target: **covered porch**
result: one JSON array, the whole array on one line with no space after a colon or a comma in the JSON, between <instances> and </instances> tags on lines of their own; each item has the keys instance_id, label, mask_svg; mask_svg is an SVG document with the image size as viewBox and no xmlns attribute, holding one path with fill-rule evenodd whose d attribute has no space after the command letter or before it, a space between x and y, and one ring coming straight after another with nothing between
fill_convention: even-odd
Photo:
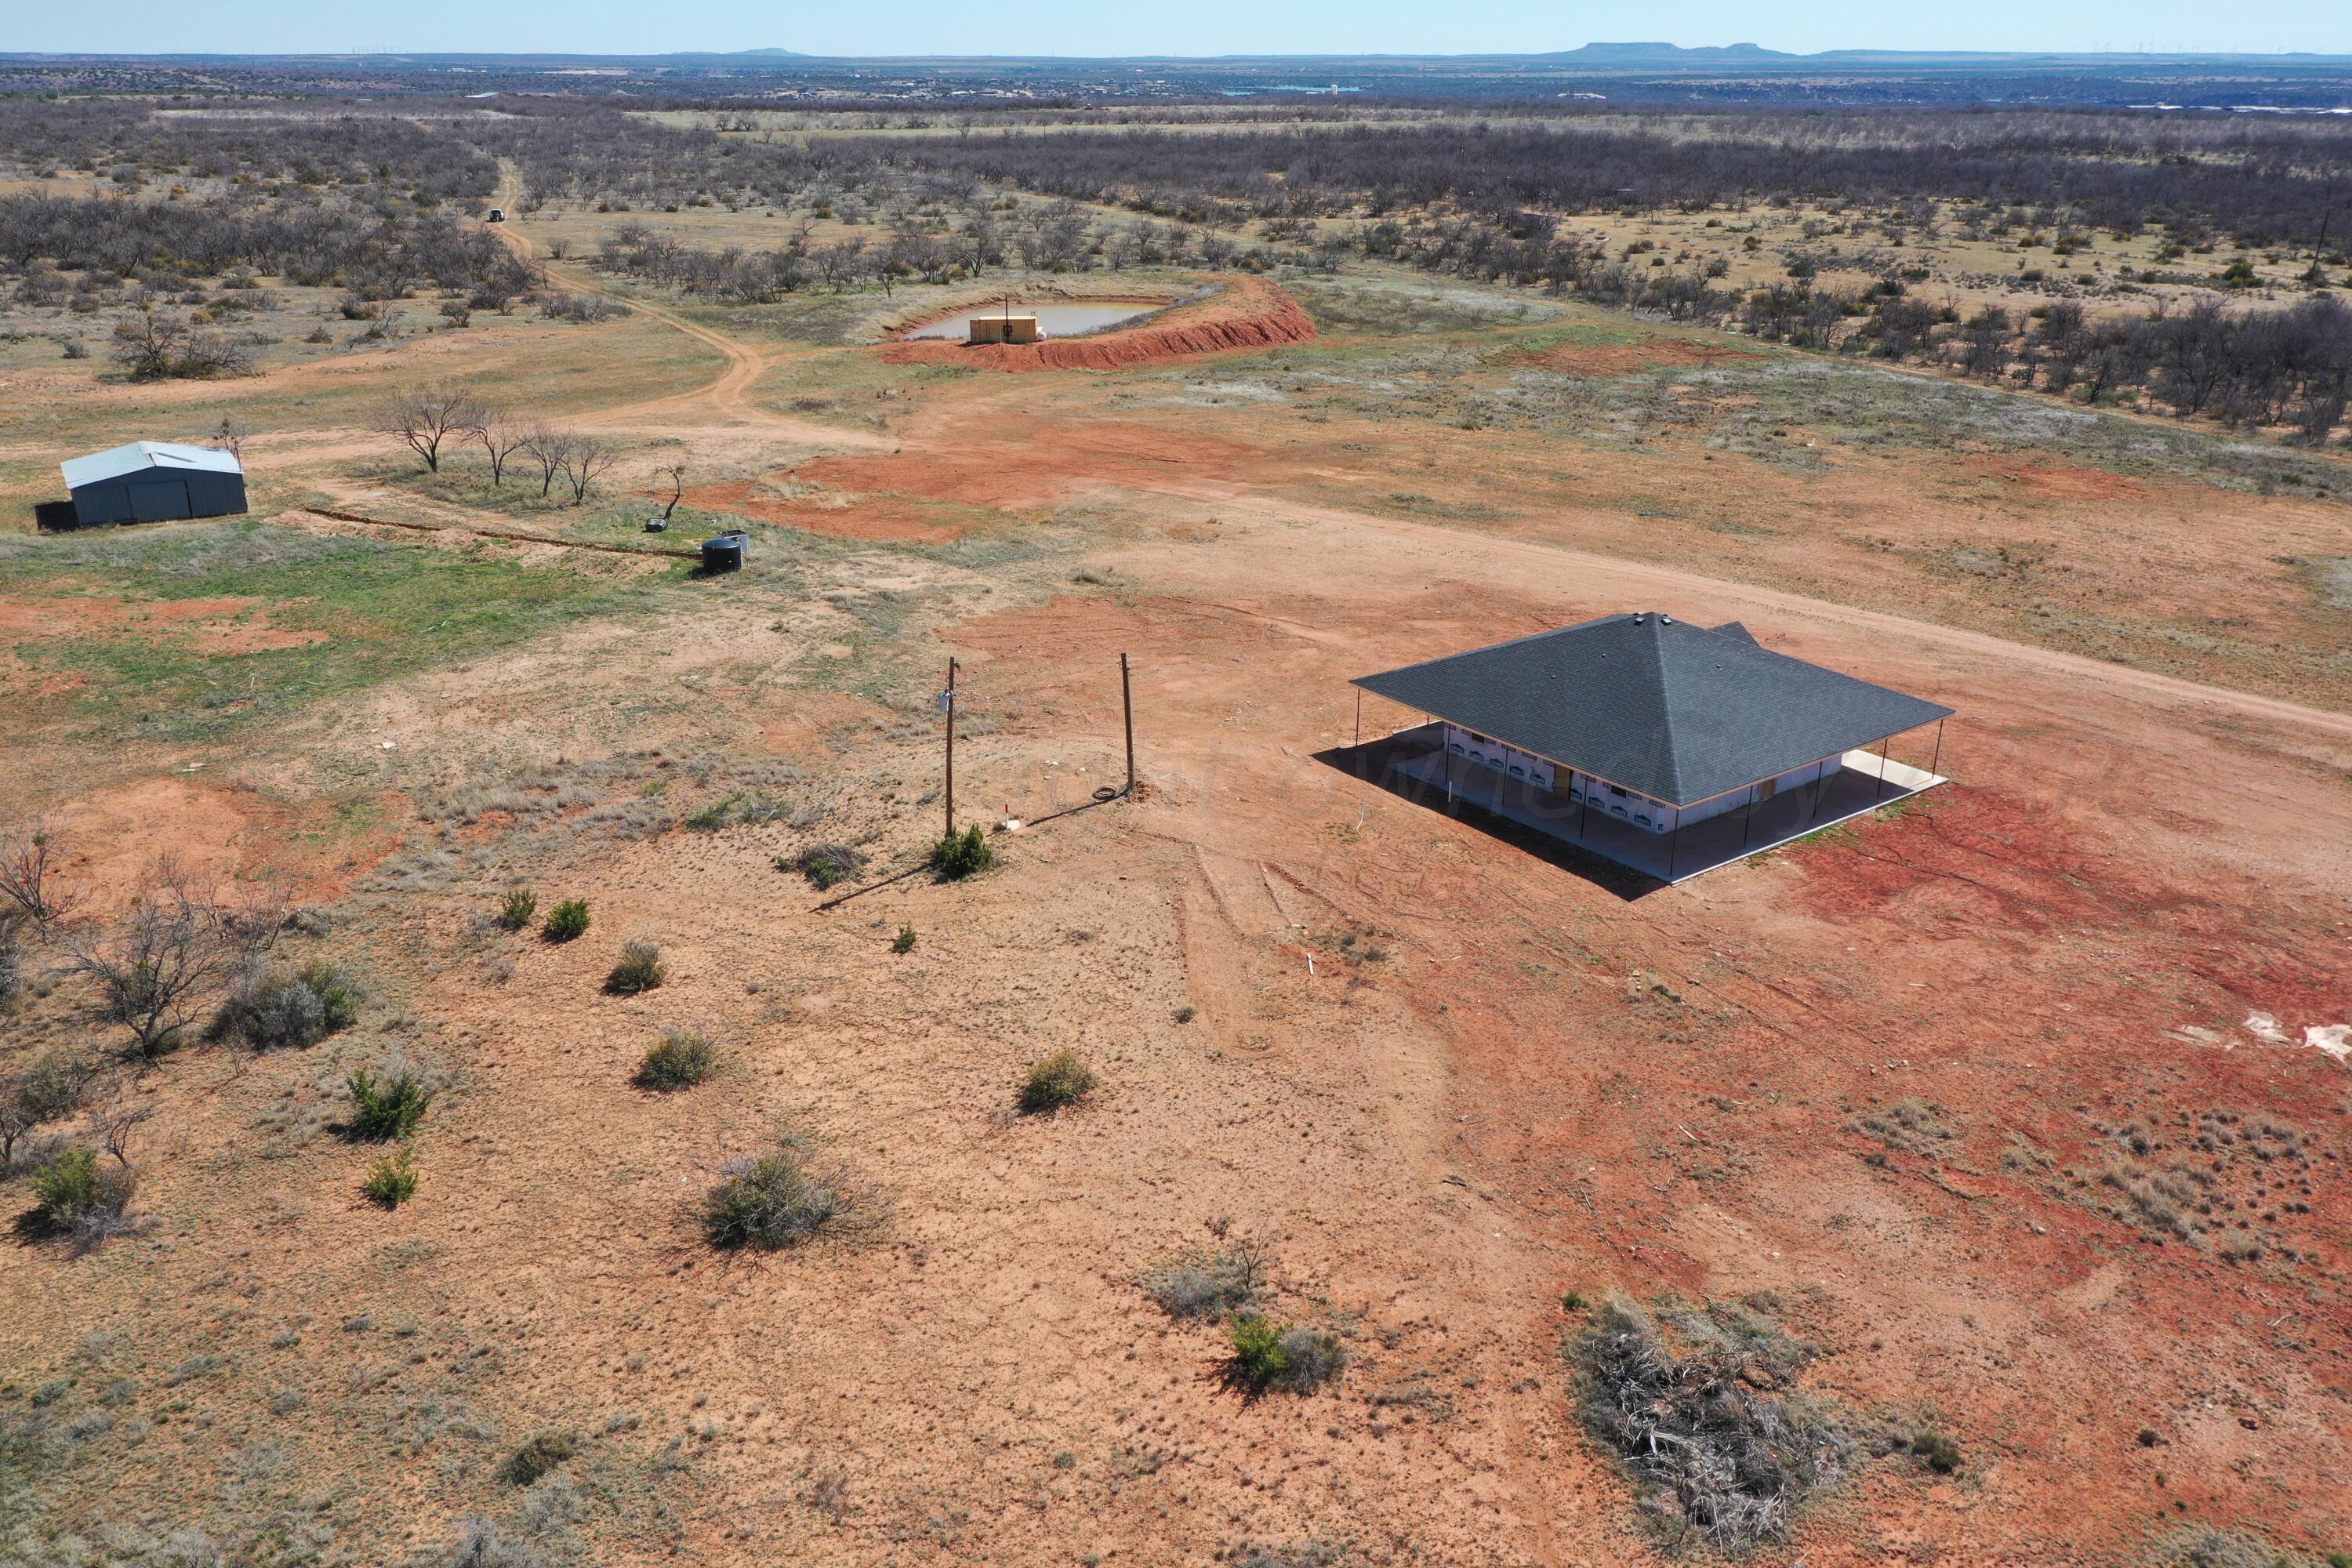
<instances>
[{"instance_id":1,"label":"covered porch","mask_svg":"<svg viewBox=\"0 0 2352 1568\"><path fill-rule=\"evenodd\" d=\"M1350 771L1407 799L1444 810L1462 804L1500 816L1669 885L1901 801L1948 782L1943 775L1865 750L1847 750L1821 779L1661 834L1651 832L1569 799L1564 794L1451 755L1444 746L1444 723L1433 721L1352 747Z\"/></svg>"}]
</instances>

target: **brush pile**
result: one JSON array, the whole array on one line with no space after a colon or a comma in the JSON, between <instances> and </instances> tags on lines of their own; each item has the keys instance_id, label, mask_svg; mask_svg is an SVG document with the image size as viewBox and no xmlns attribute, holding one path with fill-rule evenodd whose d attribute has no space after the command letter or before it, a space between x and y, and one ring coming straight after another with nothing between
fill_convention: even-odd
<instances>
[{"instance_id":1,"label":"brush pile","mask_svg":"<svg viewBox=\"0 0 2352 1568\"><path fill-rule=\"evenodd\" d=\"M1591 1433L1621 1453L1645 1487L1643 1506L1671 1538L1698 1537L1721 1550L1786 1539L1796 1511L1810 1495L1840 1480L1852 1453L1852 1441L1834 1415L1797 1395L1778 1394L1816 1353L1749 1310L1728 1303L1651 1315L1629 1301L1612 1300L1576 1346L1585 1376L1580 1414Z\"/></svg>"}]
</instances>

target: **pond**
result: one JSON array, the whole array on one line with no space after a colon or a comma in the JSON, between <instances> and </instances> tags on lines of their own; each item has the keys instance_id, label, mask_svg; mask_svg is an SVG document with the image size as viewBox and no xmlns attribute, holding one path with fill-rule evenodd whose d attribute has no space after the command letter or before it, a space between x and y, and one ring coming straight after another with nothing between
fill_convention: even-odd
<instances>
[{"instance_id":1,"label":"pond","mask_svg":"<svg viewBox=\"0 0 2352 1568\"><path fill-rule=\"evenodd\" d=\"M1121 300L1118 301L1062 301L1034 303L1013 302L1011 314L1036 316L1043 337L1066 338L1098 331L1150 314L1163 307L1151 301ZM1002 302L966 310L948 317L924 324L905 334L909 339L947 339L961 342L969 334L968 323L973 317L1004 315L1006 307Z\"/></svg>"}]
</instances>

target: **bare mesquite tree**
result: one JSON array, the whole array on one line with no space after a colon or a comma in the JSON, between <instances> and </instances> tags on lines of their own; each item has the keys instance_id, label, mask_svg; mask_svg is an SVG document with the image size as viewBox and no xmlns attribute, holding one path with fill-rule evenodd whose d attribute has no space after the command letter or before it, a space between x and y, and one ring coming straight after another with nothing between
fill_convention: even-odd
<instances>
[{"instance_id":1,"label":"bare mesquite tree","mask_svg":"<svg viewBox=\"0 0 2352 1568\"><path fill-rule=\"evenodd\" d=\"M534 434L534 427L522 423L504 412L495 411L489 414L473 433L473 437L484 449L490 464L493 486L502 485L504 471L511 458L527 448Z\"/></svg>"},{"instance_id":2,"label":"bare mesquite tree","mask_svg":"<svg viewBox=\"0 0 2352 1568\"><path fill-rule=\"evenodd\" d=\"M55 880L58 845L54 834L38 823L28 826L0 826L0 1005L12 1001L21 988L24 961L30 933L46 931L69 912L69 898Z\"/></svg>"},{"instance_id":3,"label":"bare mesquite tree","mask_svg":"<svg viewBox=\"0 0 2352 1568\"><path fill-rule=\"evenodd\" d=\"M129 1146L138 1128L157 1116L160 1108L152 1102L135 1100L136 1087L123 1072L116 1071L95 1078L88 1097L88 1117L91 1133L122 1170L130 1170Z\"/></svg>"},{"instance_id":4,"label":"bare mesquite tree","mask_svg":"<svg viewBox=\"0 0 2352 1568\"><path fill-rule=\"evenodd\" d=\"M244 344L222 333L196 331L184 320L154 310L150 304L142 302L137 315L115 325L110 356L131 380L196 379L250 374L255 370L251 353Z\"/></svg>"},{"instance_id":5,"label":"bare mesquite tree","mask_svg":"<svg viewBox=\"0 0 2352 1568\"><path fill-rule=\"evenodd\" d=\"M685 477L688 468L683 461L664 466L659 471L668 483L670 493L663 508L662 518L666 523L670 520L677 506L682 499Z\"/></svg>"},{"instance_id":6,"label":"bare mesquite tree","mask_svg":"<svg viewBox=\"0 0 2352 1568\"><path fill-rule=\"evenodd\" d=\"M619 459L619 452L608 444L590 437L569 437L562 471L572 491L573 506L582 506L599 480Z\"/></svg>"},{"instance_id":7,"label":"bare mesquite tree","mask_svg":"<svg viewBox=\"0 0 2352 1568\"><path fill-rule=\"evenodd\" d=\"M543 425L532 426L526 434L520 450L540 469L542 479L541 498L546 498L551 491L552 483L558 475L565 471L574 437Z\"/></svg>"},{"instance_id":8,"label":"bare mesquite tree","mask_svg":"<svg viewBox=\"0 0 2352 1568\"><path fill-rule=\"evenodd\" d=\"M403 387L391 394L377 406L373 429L404 442L424 463L430 472L439 473L444 446L473 440L489 419L488 411L468 393L446 384Z\"/></svg>"},{"instance_id":9,"label":"bare mesquite tree","mask_svg":"<svg viewBox=\"0 0 2352 1568\"><path fill-rule=\"evenodd\" d=\"M235 906L220 900L212 889L168 857L158 864L129 910L117 922L60 926L58 938L71 968L84 975L96 989L96 1012L102 1020L128 1030L136 1053L142 1060L153 1061L177 1043L206 999L269 948L283 922L284 904L273 896Z\"/></svg>"},{"instance_id":10,"label":"bare mesquite tree","mask_svg":"<svg viewBox=\"0 0 2352 1568\"><path fill-rule=\"evenodd\" d=\"M241 462L243 446L253 433L253 427L246 421L232 415L224 415L211 437L211 444L217 448L227 452Z\"/></svg>"},{"instance_id":11,"label":"bare mesquite tree","mask_svg":"<svg viewBox=\"0 0 2352 1568\"><path fill-rule=\"evenodd\" d=\"M61 841L56 832L43 822L0 826L0 910L14 912L23 919L45 928L70 915L75 900L58 882L58 873L62 858Z\"/></svg>"}]
</instances>

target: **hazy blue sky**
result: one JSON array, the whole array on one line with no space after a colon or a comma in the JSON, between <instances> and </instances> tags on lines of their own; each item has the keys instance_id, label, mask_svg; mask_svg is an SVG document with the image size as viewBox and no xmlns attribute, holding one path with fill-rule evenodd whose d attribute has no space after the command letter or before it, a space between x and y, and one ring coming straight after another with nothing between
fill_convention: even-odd
<instances>
[{"instance_id":1,"label":"hazy blue sky","mask_svg":"<svg viewBox=\"0 0 2352 1568\"><path fill-rule=\"evenodd\" d=\"M824 54L1178 54L1352 52L1539 52L1602 40L1660 38L1686 46L1748 41L1801 53L1838 47L2009 49L2177 49L2352 53L2352 0L1976 0L1969 4L1888 5L1884 0L1813 0L1806 5L1691 0L1664 8L1534 1L1460 5L1422 0L1171 0L1160 5L1048 0L1008 4L908 0L885 4L775 5L749 0L697 0L662 5L641 0L507 0L467 6L402 0L244 0L215 6L174 0L98 0L75 5L5 0L0 50L276 53L354 50L656 52L774 47Z\"/></svg>"}]
</instances>

